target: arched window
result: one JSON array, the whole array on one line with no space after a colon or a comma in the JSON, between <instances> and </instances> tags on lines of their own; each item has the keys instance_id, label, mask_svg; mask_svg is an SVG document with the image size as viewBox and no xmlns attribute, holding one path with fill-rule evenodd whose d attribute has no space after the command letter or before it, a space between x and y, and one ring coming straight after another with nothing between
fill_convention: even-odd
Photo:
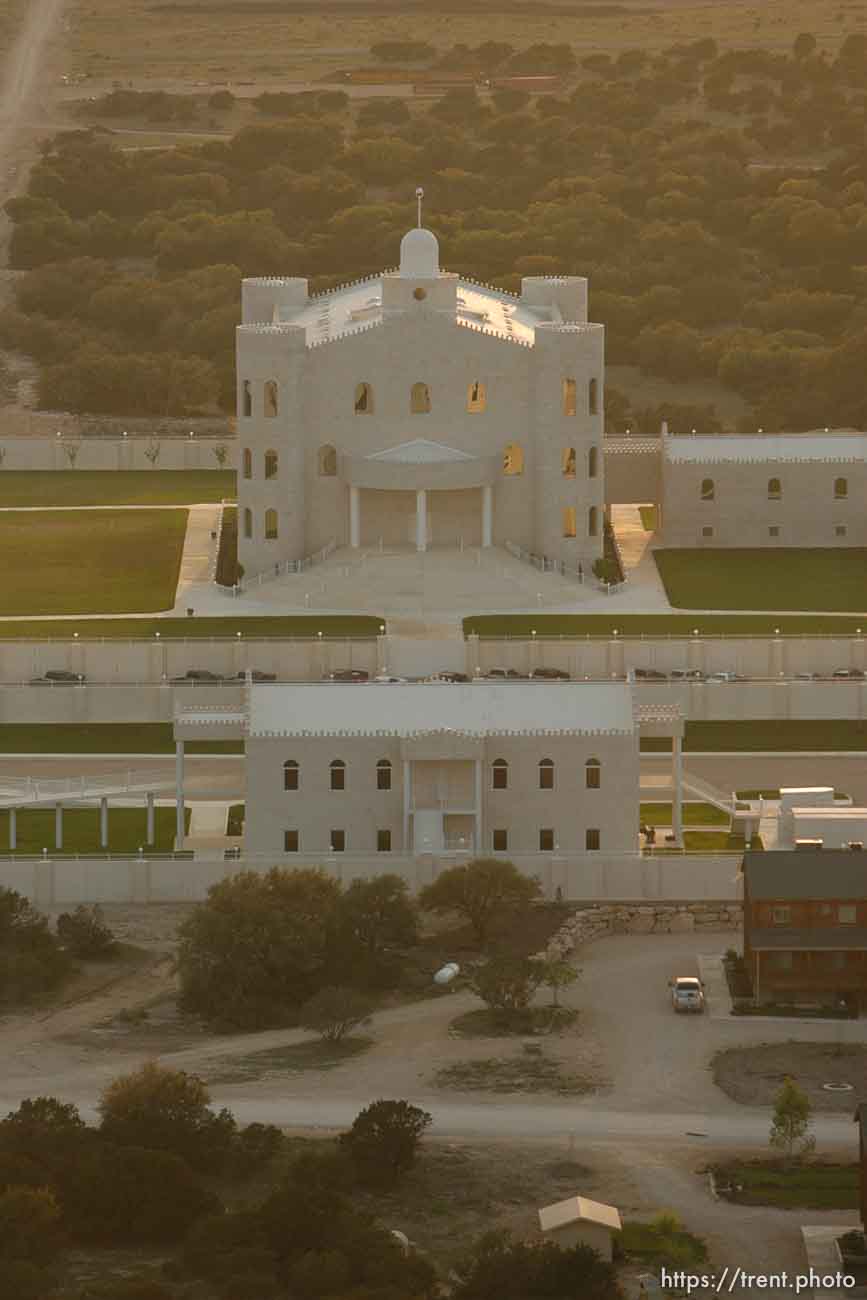
<instances>
[{"instance_id":1,"label":"arched window","mask_svg":"<svg viewBox=\"0 0 867 1300\"><path fill-rule=\"evenodd\" d=\"M242 384L242 415L245 417L252 417L252 388L250 380L244 380Z\"/></svg>"},{"instance_id":2,"label":"arched window","mask_svg":"<svg viewBox=\"0 0 867 1300\"><path fill-rule=\"evenodd\" d=\"M547 758L539 761L539 789L554 789L554 762Z\"/></svg>"},{"instance_id":3,"label":"arched window","mask_svg":"<svg viewBox=\"0 0 867 1300\"><path fill-rule=\"evenodd\" d=\"M601 785L601 764L599 760L595 758L589 758L585 765L585 785L587 789L599 789Z\"/></svg>"},{"instance_id":4,"label":"arched window","mask_svg":"<svg viewBox=\"0 0 867 1300\"><path fill-rule=\"evenodd\" d=\"M564 416L573 417L577 415L577 387L575 378L564 378L562 381L562 412Z\"/></svg>"},{"instance_id":5,"label":"arched window","mask_svg":"<svg viewBox=\"0 0 867 1300\"><path fill-rule=\"evenodd\" d=\"M431 409L431 401L430 390L427 384L422 382L417 382L412 385L411 392L410 409L411 413L430 413Z\"/></svg>"},{"instance_id":6,"label":"arched window","mask_svg":"<svg viewBox=\"0 0 867 1300\"><path fill-rule=\"evenodd\" d=\"M299 790L299 766L297 762L293 760L286 760L283 765L284 773L284 790L291 791Z\"/></svg>"},{"instance_id":7,"label":"arched window","mask_svg":"<svg viewBox=\"0 0 867 1300\"><path fill-rule=\"evenodd\" d=\"M574 507L564 507L562 510L562 536L565 538L576 538L576 511Z\"/></svg>"},{"instance_id":8,"label":"arched window","mask_svg":"<svg viewBox=\"0 0 867 1300\"><path fill-rule=\"evenodd\" d=\"M576 478L576 453L574 447L567 447L563 449L561 457L561 467L563 476L569 478Z\"/></svg>"},{"instance_id":9,"label":"arched window","mask_svg":"<svg viewBox=\"0 0 867 1300\"><path fill-rule=\"evenodd\" d=\"M248 480L252 478L252 450L246 446L243 451L243 477Z\"/></svg>"},{"instance_id":10,"label":"arched window","mask_svg":"<svg viewBox=\"0 0 867 1300\"><path fill-rule=\"evenodd\" d=\"M769 500L777 500L781 499L781 480L775 477L768 480L767 489L767 495Z\"/></svg>"},{"instance_id":11,"label":"arched window","mask_svg":"<svg viewBox=\"0 0 867 1300\"><path fill-rule=\"evenodd\" d=\"M345 790L346 764L341 760L337 759L330 762L330 789L333 791L341 791Z\"/></svg>"},{"instance_id":12,"label":"arched window","mask_svg":"<svg viewBox=\"0 0 867 1300\"><path fill-rule=\"evenodd\" d=\"M591 506L588 512L588 533L589 537L596 537L598 534L598 511L596 506Z\"/></svg>"},{"instance_id":13,"label":"arched window","mask_svg":"<svg viewBox=\"0 0 867 1300\"><path fill-rule=\"evenodd\" d=\"M320 447L318 454L318 473L320 477L335 477L337 473L337 455L336 450L331 444L327 444Z\"/></svg>"},{"instance_id":14,"label":"arched window","mask_svg":"<svg viewBox=\"0 0 867 1300\"><path fill-rule=\"evenodd\" d=\"M265 451L264 460L265 479L271 479L276 477L278 472L278 454L276 450L270 449Z\"/></svg>"},{"instance_id":15,"label":"arched window","mask_svg":"<svg viewBox=\"0 0 867 1300\"><path fill-rule=\"evenodd\" d=\"M377 789L387 791L391 790L392 786L392 765L390 760L382 759L377 762L376 768L377 780Z\"/></svg>"},{"instance_id":16,"label":"arched window","mask_svg":"<svg viewBox=\"0 0 867 1300\"><path fill-rule=\"evenodd\" d=\"M276 381L272 380L267 380L264 385L264 414L265 418L275 418L278 414L278 385Z\"/></svg>"},{"instance_id":17,"label":"arched window","mask_svg":"<svg viewBox=\"0 0 867 1300\"><path fill-rule=\"evenodd\" d=\"M278 536L278 514L275 508L270 508L265 511L265 540L276 540Z\"/></svg>"},{"instance_id":18,"label":"arched window","mask_svg":"<svg viewBox=\"0 0 867 1300\"><path fill-rule=\"evenodd\" d=\"M373 390L371 385L366 382L359 382L355 388L354 410L355 414L372 414L374 409L373 400Z\"/></svg>"},{"instance_id":19,"label":"arched window","mask_svg":"<svg viewBox=\"0 0 867 1300\"><path fill-rule=\"evenodd\" d=\"M588 408L589 414L594 416L599 413L598 390L599 387L597 378L594 377L589 380L588 389Z\"/></svg>"},{"instance_id":20,"label":"arched window","mask_svg":"<svg viewBox=\"0 0 867 1300\"><path fill-rule=\"evenodd\" d=\"M848 498L848 480L844 477L837 477L834 482L834 497L839 500Z\"/></svg>"},{"instance_id":21,"label":"arched window","mask_svg":"<svg viewBox=\"0 0 867 1300\"><path fill-rule=\"evenodd\" d=\"M253 533L253 514L251 509L248 507L244 509L244 526L243 528L245 541L252 539Z\"/></svg>"},{"instance_id":22,"label":"arched window","mask_svg":"<svg viewBox=\"0 0 867 1300\"><path fill-rule=\"evenodd\" d=\"M469 384L467 398L467 412L472 413L483 412L486 408L486 386L484 382L476 380Z\"/></svg>"},{"instance_id":23,"label":"arched window","mask_svg":"<svg viewBox=\"0 0 867 1300\"><path fill-rule=\"evenodd\" d=\"M495 759L492 765L492 788L496 790L503 790L508 788L508 763L502 759Z\"/></svg>"},{"instance_id":24,"label":"arched window","mask_svg":"<svg viewBox=\"0 0 867 1300\"><path fill-rule=\"evenodd\" d=\"M508 443L504 449L503 462L503 474L509 476L522 475L524 471L524 455L521 445L516 443Z\"/></svg>"},{"instance_id":25,"label":"arched window","mask_svg":"<svg viewBox=\"0 0 867 1300\"><path fill-rule=\"evenodd\" d=\"M715 488L714 479L706 478L701 481L700 497L702 501L711 501L715 499Z\"/></svg>"},{"instance_id":26,"label":"arched window","mask_svg":"<svg viewBox=\"0 0 867 1300\"><path fill-rule=\"evenodd\" d=\"M588 454L588 478L593 479L597 477L598 471L598 449L595 445L590 447Z\"/></svg>"}]
</instances>

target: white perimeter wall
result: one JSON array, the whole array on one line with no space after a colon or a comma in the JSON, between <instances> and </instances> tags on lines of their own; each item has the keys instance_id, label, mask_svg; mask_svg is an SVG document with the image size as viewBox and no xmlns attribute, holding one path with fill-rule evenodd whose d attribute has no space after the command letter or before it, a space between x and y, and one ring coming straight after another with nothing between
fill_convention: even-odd
<instances>
[{"instance_id":1,"label":"white perimeter wall","mask_svg":"<svg viewBox=\"0 0 867 1300\"><path fill-rule=\"evenodd\" d=\"M237 441L232 437L153 438L139 436L126 438L78 437L66 434L63 438L29 437L0 437L0 472L22 470L169 470L198 469L202 470L233 469L237 468ZM159 446L159 456L153 465L144 452L153 446ZM220 465L215 453L217 448L224 448L226 453L224 464ZM77 448L74 466L64 446Z\"/></svg>"}]
</instances>

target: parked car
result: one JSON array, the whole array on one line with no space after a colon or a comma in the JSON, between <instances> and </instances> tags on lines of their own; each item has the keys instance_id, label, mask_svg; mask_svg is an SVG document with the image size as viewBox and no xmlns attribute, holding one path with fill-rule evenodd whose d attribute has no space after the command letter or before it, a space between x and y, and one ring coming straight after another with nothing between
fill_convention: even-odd
<instances>
[{"instance_id":1,"label":"parked car","mask_svg":"<svg viewBox=\"0 0 867 1300\"><path fill-rule=\"evenodd\" d=\"M365 683L370 681L370 675L367 670L353 669L337 669L330 673L323 675L323 680L328 681L347 683Z\"/></svg>"},{"instance_id":2,"label":"parked car","mask_svg":"<svg viewBox=\"0 0 867 1300\"><path fill-rule=\"evenodd\" d=\"M201 669L189 669L185 674L171 678L170 680L172 684L189 684L193 683L214 684L222 684L225 679L221 676L209 670Z\"/></svg>"},{"instance_id":3,"label":"parked car","mask_svg":"<svg viewBox=\"0 0 867 1300\"><path fill-rule=\"evenodd\" d=\"M633 676L636 681L654 680L668 680L668 674L660 670L649 668L636 668L631 671Z\"/></svg>"},{"instance_id":4,"label":"parked car","mask_svg":"<svg viewBox=\"0 0 867 1300\"><path fill-rule=\"evenodd\" d=\"M80 684L87 680L84 674L77 673L66 670L49 670L41 677L32 678L30 684Z\"/></svg>"},{"instance_id":5,"label":"parked car","mask_svg":"<svg viewBox=\"0 0 867 1300\"><path fill-rule=\"evenodd\" d=\"M745 680L745 677L741 674L729 671L721 671L708 674L706 680L718 682L732 682Z\"/></svg>"},{"instance_id":6,"label":"parked car","mask_svg":"<svg viewBox=\"0 0 867 1300\"><path fill-rule=\"evenodd\" d=\"M470 679L467 674L461 672L450 670L444 670L430 676L424 680L428 682L457 683L467 683Z\"/></svg>"},{"instance_id":7,"label":"parked car","mask_svg":"<svg viewBox=\"0 0 867 1300\"><path fill-rule=\"evenodd\" d=\"M398 676L389 675L384 673L382 674L378 674L372 679L376 683L405 683L408 679Z\"/></svg>"},{"instance_id":8,"label":"parked car","mask_svg":"<svg viewBox=\"0 0 867 1300\"><path fill-rule=\"evenodd\" d=\"M685 670L680 670L674 669L669 675L671 680L684 681L704 681L705 675L702 671L697 669Z\"/></svg>"},{"instance_id":9,"label":"parked car","mask_svg":"<svg viewBox=\"0 0 867 1300\"><path fill-rule=\"evenodd\" d=\"M528 680L528 674L523 673L511 668L504 668L496 667L487 671L484 675L486 679L501 680Z\"/></svg>"},{"instance_id":10,"label":"parked car","mask_svg":"<svg viewBox=\"0 0 867 1300\"><path fill-rule=\"evenodd\" d=\"M817 680L821 676L817 672L811 671L804 671L794 673L794 680L808 681Z\"/></svg>"},{"instance_id":11,"label":"parked car","mask_svg":"<svg viewBox=\"0 0 867 1300\"><path fill-rule=\"evenodd\" d=\"M704 995L702 982L695 976L685 977L674 977L669 983L672 1006L675 1012L696 1012L701 1013L704 1009Z\"/></svg>"},{"instance_id":12,"label":"parked car","mask_svg":"<svg viewBox=\"0 0 867 1300\"><path fill-rule=\"evenodd\" d=\"M567 671L556 668L548 667L539 667L531 671L530 678L534 680L538 679L549 680L571 680L570 675Z\"/></svg>"},{"instance_id":13,"label":"parked car","mask_svg":"<svg viewBox=\"0 0 867 1300\"><path fill-rule=\"evenodd\" d=\"M256 669L250 670L241 670L236 675L239 680L245 680L248 671L253 682L274 682L278 679L276 673L265 672Z\"/></svg>"},{"instance_id":14,"label":"parked car","mask_svg":"<svg viewBox=\"0 0 867 1300\"><path fill-rule=\"evenodd\" d=\"M832 677L837 680L846 680L865 679L865 672L856 668L840 669L834 670Z\"/></svg>"}]
</instances>

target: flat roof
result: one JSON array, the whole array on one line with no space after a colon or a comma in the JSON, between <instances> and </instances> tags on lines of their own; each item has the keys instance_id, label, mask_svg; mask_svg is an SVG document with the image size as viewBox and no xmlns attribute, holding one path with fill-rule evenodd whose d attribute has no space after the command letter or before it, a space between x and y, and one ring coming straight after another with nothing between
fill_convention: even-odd
<instances>
[{"instance_id":1,"label":"flat roof","mask_svg":"<svg viewBox=\"0 0 867 1300\"><path fill-rule=\"evenodd\" d=\"M819 849L745 853L743 862L746 885L751 901L867 899L867 853L849 850Z\"/></svg>"},{"instance_id":2,"label":"flat roof","mask_svg":"<svg viewBox=\"0 0 867 1300\"><path fill-rule=\"evenodd\" d=\"M554 1230L578 1222L589 1222L599 1224L614 1231L619 1231L622 1227L620 1215L616 1207L580 1196L574 1196L565 1200L543 1207L538 1211L540 1227L543 1232Z\"/></svg>"},{"instance_id":3,"label":"flat roof","mask_svg":"<svg viewBox=\"0 0 867 1300\"><path fill-rule=\"evenodd\" d=\"M423 734L451 732L463 736L635 734L631 688L624 684L518 682L502 683L481 681L464 684L438 683L333 683L255 684L250 688L248 734L260 737L298 735L316 736L357 735L412 737Z\"/></svg>"},{"instance_id":4,"label":"flat roof","mask_svg":"<svg viewBox=\"0 0 867 1300\"><path fill-rule=\"evenodd\" d=\"M667 436L664 440L665 457L672 463L772 462L777 461L800 462L859 462L867 460L867 434L857 431L811 432L807 433L779 434Z\"/></svg>"}]
</instances>

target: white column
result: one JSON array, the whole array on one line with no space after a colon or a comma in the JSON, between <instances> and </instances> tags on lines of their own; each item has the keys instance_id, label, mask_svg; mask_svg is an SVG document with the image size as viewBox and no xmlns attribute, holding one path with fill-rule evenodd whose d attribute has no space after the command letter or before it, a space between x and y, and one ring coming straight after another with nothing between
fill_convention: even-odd
<instances>
[{"instance_id":1,"label":"white column","mask_svg":"<svg viewBox=\"0 0 867 1300\"><path fill-rule=\"evenodd\" d=\"M672 760L672 829L676 844L682 844L682 799L683 795L682 782L682 742L680 737L673 737Z\"/></svg>"},{"instance_id":2,"label":"white column","mask_svg":"<svg viewBox=\"0 0 867 1300\"><path fill-rule=\"evenodd\" d=\"M17 850L17 809L13 807L9 809L9 846L11 851Z\"/></svg>"},{"instance_id":3,"label":"white column","mask_svg":"<svg viewBox=\"0 0 867 1300\"><path fill-rule=\"evenodd\" d=\"M350 546L355 549L360 548L360 491L357 486L351 485L349 490L350 532Z\"/></svg>"},{"instance_id":4,"label":"white column","mask_svg":"<svg viewBox=\"0 0 867 1300\"><path fill-rule=\"evenodd\" d=\"M146 844L151 847L155 841L155 822L154 799L154 794L150 791L146 796L146 817L147 821L146 838Z\"/></svg>"},{"instance_id":5,"label":"white column","mask_svg":"<svg viewBox=\"0 0 867 1300\"><path fill-rule=\"evenodd\" d=\"M184 805L184 741L179 739L176 743L176 850L182 850L184 846L185 830Z\"/></svg>"},{"instance_id":6,"label":"white column","mask_svg":"<svg viewBox=\"0 0 867 1300\"><path fill-rule=\"evenodd\" d=\"M474 763L475 791L475 838L474 855L478 856L484 852L483 839L483 819L482 810L483 788L482 759L477 758Z\"/></svg>"},{"instance_id":7,"label":"white column","mask_svg":"<svg viewBox=\"0 0 867 1300\"><path fill-rule=\"evenodd\" d=\"M492 522L493 504L492 500L493 490L491 484L482 486L482 547L487 548L492 547Z\"/></svg>"},{"instance_id":8,"label":"white column","mask_svg":"<svg viewBox=\"0 0 867 1300\"><path fill-rule=\"evenodd\" d=\"M108 847L108 801L107 797L100 797L100 846L104 849Z\"/></svg>"},{"instance_id":9,"label":"white column","mask_svg":"<svg viewBox=\"0 0 867 1300\"><path fill-rule=\"evenodd\" d=\"M404 760L403 769L403 851L408 853L411 847L409 838L412 783L411 760Z\"/></svg>"},{"instance_id":10,"label":"white column","mask_svg":"<svg viewBox=\"0 0 867 1300\"><path fill-rule=\"evenodd\" d=\"M426 550L427 534L427 497L426 490L420 488L417 492L416 535L416 543L417 551L422 552Z\"/></svg>"},{"instance_id":11,"label":"white column","mask_svg":"<svg viewBox=\"0 0 867 1300\"><path fill-rule=\"evenodd\" d=\"M63 808L62 804L58 802L55 806L55 849L62 849L63 845Z\"/></svg>"}]
</instances>

